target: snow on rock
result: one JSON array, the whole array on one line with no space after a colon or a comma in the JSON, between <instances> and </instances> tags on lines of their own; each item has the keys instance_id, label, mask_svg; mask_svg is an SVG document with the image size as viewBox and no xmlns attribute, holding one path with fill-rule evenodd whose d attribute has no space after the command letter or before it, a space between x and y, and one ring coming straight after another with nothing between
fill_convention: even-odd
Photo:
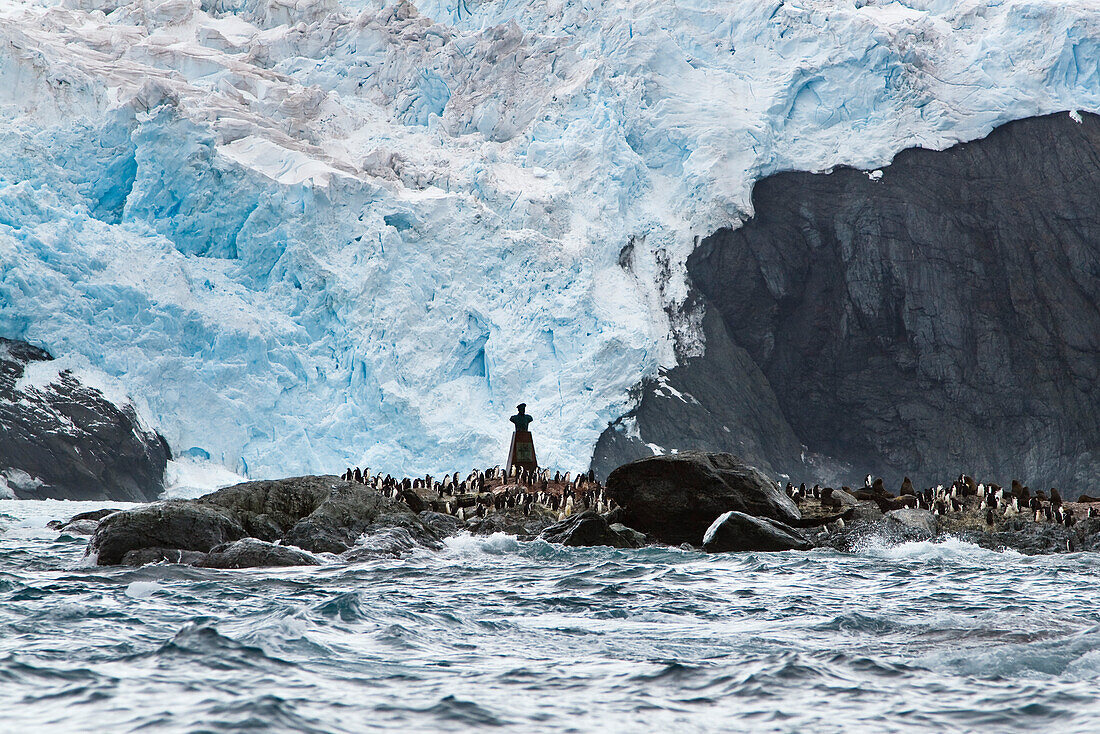
<instances>
[{"instance_id":1,"label":"snow on rock","mask_svg":"<svg viewBox=\"0 0 1100 734\"><path fill-rule=\"evenodd\" d=\"M499 463L506 452L512 406L527 401L546 465L582 468L600 431L626 409L628 387L704 347L685 299L684 261L696 238L748 216L752 182L782 169L825 170L842 163L876 170L905 146L943 147L982 135L1009 119L1059 110L1100 110L1100 2L802 0L795 2L444 0L346 2L297 0L11 0L0 15L0 335L33 341L119 380L176 451L195 448L231 471L254 477L339 470L352 462L403 474Z\"/></svg>"}]
</instances>

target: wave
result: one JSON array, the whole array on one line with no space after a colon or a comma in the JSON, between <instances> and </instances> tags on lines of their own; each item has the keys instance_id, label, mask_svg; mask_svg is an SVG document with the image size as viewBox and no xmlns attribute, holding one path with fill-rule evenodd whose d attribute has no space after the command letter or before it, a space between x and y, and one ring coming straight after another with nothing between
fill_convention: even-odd
<instances>
[{"instance_id":1,"label":"wave","mask_svg":"<svg viewBox=\"0 0 1100 734\"><path fill-rule=\"evenodd\" d=\"M854 552L860 555L896 561L950 561L972 563L979 563L991 560L1020 559L1029 557L1012 549L989 549L953 536L944 536L931 540L898 542L884 535L869 535L859 541L854 548Z\"/></svg>"}]
</instances>

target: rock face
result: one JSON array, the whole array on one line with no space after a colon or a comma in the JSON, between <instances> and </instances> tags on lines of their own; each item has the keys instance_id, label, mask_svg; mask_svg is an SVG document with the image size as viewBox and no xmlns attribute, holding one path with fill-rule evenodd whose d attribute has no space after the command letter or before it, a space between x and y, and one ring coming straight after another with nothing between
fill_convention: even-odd
<instances>
[{"instance_id":1,"label":"rock face","mask_svg":"<svg viewBox=\"0 0 1100 734\"><path fill-rule=\"evenodd\" d=\"M619 523L609 524L606 518L593 511L585 511L546 528L540 536L544 540L570 546L609 546L617 548L640 548L645 542L645 536Z\"/></svg>"},{"instance_id":2,"label":"rock face","mask_svg":"<svg viewBox=\"0 0 1100 734\"><path fill-rule=\"evenodd\" d=\"M757 469L728 454L709 454L701 452L687 452L680 454L644 459L616 468L607 480L606 491L621 507L624 523L667 544L700 543L704 533L719 515L732 511L789 522L799 520L800 514L794 503Z\"/></svg>"},{"instance_id":3,"label":"rock face","mask_svg":"<svg viewBox=\"0 0 1100 734\"><path fill-rule=\"evenodd\" d=\"M156 498L163 490L163 477L170 451L163 437L142 427L132 406L119 407L97 390L81 383L71 372L61 371L46 385L20 385L28 367L53 360L50 354L29 344L0 338L0 449L0 497L6 488L19 499L115 500L145 502Z\"/></svg>"},{"instance_id":4,"label":"rock face","mask_svg":"<svg viewBox=\"0 0 1100 734\"><path fill-rule=\"evenodd\" d=\"M814 546L796 530L777 521L768 518L754 517L743 513L730 511L723 514L708 528L703 538L702 547L708 553L726 552L808 550Z\"/></svg>"},{"instance_id":5,"label":"rock face","mask_svg":"<svg viewBox=\"0 0 1100 734\"><path fill-rule=\"evenodd\" d=\"M636 431L612 426L597 445L593 466L602 477L618 462L653 453L647 445L735 452L769 473L850 485L870 471L896 490L906 473L921 487L963 472L1006 484L1014 476L1036 487L1089 489L1100 471L1100 209L1100 118L1083 113L1081 123L1060 114L1008 123L982 139L942 151L906 150L875 174L841 167L827 174L783 173L758 181L753 193L754 217L739 229L722 230L703 240L687 263L704 315L706 352L643 387L641 401L626 421L636 421Z\"/></svg>"},{"instance_id":6,"label":"rock face","mask_svg":"<svg viewBox=\"0 0 1100 734\"><path fill-rule=\"evenodd\" d=\"M95 556L99 566L165 560L202 565L206 563L241 564L254 560L258 565L296 565L304 557L269 548L274 541L315 553L342 553L354 547L362 534L398 528L415 543L437 548L440 537L403 502L385 497L369 487L330 476L307 476L280 480L249 482L229 487L193 500L161 502L112 514L101 520L90 541L88 553ZM269 544L225 545L248 538ZM186 552L224 555L217 558L179 555Z\"/></svg>"}]
</instances>

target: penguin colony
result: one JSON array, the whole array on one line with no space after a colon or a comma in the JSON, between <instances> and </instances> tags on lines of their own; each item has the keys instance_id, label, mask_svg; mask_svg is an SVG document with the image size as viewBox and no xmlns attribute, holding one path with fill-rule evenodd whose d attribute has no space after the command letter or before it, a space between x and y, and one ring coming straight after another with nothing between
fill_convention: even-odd
<instances>
[{"instance_id":1,"label":"penguin colony","mask_svg":"<svg viewBox=\"0 0 1100 734\"><path fill-rule=\"evenodd\" d=\"M525 515L549 513L563 519L575 513L592 510L603 514L615 508L617 504L605 494L604 487L596 480L593 472L573 474L540 470L532 472L513 467L507 472L498 465L483 471L476 469L462 479L458 472L446 475L440 480L430 475L420 478L404 478L399 480L389 475L372 475L370 469L348 468L340 478L370 486L387 497L406 500L413 508L423 505L435 511L455 516L462 520L485 516L491 511L500 512L515 511Z\"/></svg>"},{"instance_id":2,"label":"penguin colony","mask_svg":"<svg viewBox=\"0 0 1100 734\"><path fill-rule=\"evenodd\" d=\"M883 513L907 507L927 510L939 517L949 517L953 514L978 509L984 516L986 525L993 526L1003 519L1016 517L1037 522L1055 523L1068 527L1074 526L1078 518L1073 509L1064 502L1057 488L1051 488L1048 494L1040 490L1032 494L1030 488L1013 479L1008 489L993 483L982 483L963 473L949 487L941 484L918 491L906 476L896 497L885 489L882 479L866 475L863 488L854 490L847 486L841 488L858 500L875 502ZM786 493L797 505L810 498L818 500L823 508L840 508L842 503L832 487L822 487L816 484L809 489L804 482L797 487L789 481L785 488ZM1090 518L1100 516L1100 512L1092 504L1100 501L1083 495L1077 502L1089 505L1084 515Z\"/></svg>"}]
</instances>

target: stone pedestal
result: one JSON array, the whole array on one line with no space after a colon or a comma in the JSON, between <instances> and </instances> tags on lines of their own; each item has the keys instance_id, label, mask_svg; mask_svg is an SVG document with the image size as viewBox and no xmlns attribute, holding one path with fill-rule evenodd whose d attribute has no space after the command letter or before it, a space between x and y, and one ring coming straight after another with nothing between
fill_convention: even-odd
<instances>
[{"instance_id":1,"label":"stone pedestal","mask_svg":"<svg viewBox=\"0 0 1100 734\"><path fill-rule=\"evenodd\" d=\"M524 430L516 430L513 435L509 452L507 469L510 473L512 466L522 470L535 471L538 466L531 432Z\"/></svg>"}]
</instances>

